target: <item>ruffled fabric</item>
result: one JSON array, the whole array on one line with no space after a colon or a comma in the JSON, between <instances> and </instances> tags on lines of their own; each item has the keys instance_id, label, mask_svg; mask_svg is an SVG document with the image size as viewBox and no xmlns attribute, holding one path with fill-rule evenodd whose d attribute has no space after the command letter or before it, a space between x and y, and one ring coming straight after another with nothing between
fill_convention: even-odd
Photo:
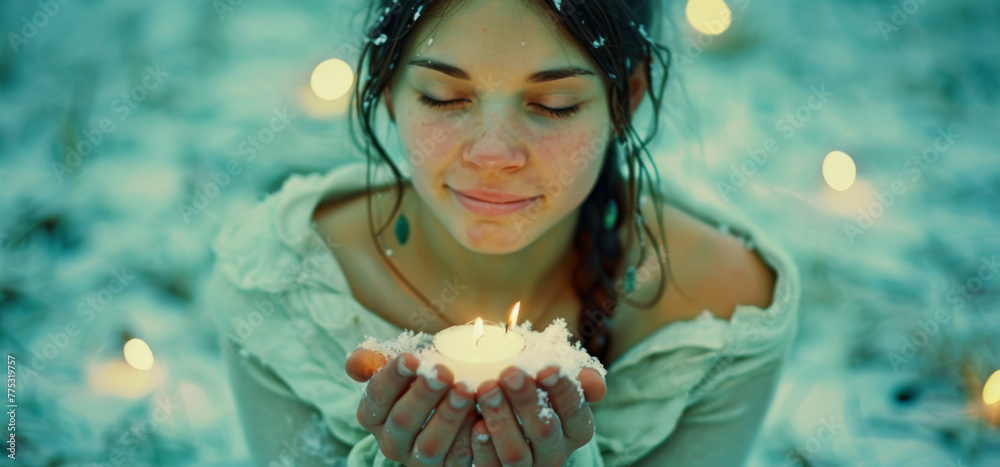
<instances>
[{"instance_id":1,"label":"ruffled fabric","mask_svg":"<svg viewBox=\"0 0 1000 467\"><path fill-rule=\"evenodd\" d=\"M366 162L346 164L323 175L292 175L281 188L243 216L226 223L213 242L217 260L208 292L212 296L208 310L223 337L240 345L246 358L255 358L275 372L297 397L319 409L334 436L353 447L347 462L351 466L397 466L382 455L373 436L355 421L363 387L344 373L345 358L368 336L387 341L405 331L360 305L354 298L342 270L315 228L311 215L321 200L346 197L365 190ZM738 306L731 320L723 320L706 311L695 319L675 322L661 328L622 355L607 371L607 398L591 406L595 416L595 436L588 445L574 452L567 466L604 466L636 461L671 435L684 410L724 381L781 359L797 331L798 271L789 256L738 213L698 201L666 184L660 187L670 202L722 229L730 229L751 245L778 274L774 301L766 310L753 306ZM391 183L386 180L373 184L378 188Z\"/></svg>"},{"instance_id":2,"label":"ruffled fabric","mask_svg":"<svg viewBox=\"0 0 1000 467\"><path fill-rule=\"evenodd\" d=\"M794 339L798 328L798 302L801 294L798 269L791 257L738 211L700 200L665 180L658 186L665 200L723 232L734 235L751 248L777 273L772 303L765 309L751 305L737 305L730 320L719 318L706 309L694 319L676 321L662 327L628 350L609 367L607 378L607 397L591 406L595 416L595 441L606 466L632 463L646 455L670 436L686 408L696 403L722 383L771 365L783 359Z\"/></svg>"}]
</instances>

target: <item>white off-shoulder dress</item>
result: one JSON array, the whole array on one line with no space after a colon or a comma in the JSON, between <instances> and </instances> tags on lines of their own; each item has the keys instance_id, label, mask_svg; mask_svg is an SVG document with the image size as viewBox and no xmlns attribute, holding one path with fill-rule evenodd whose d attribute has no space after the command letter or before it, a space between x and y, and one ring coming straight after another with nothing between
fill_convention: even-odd
<instances>
[{"instance_id":1,"label":"white off-shoulder dress","mask_svg":"<svg viewBox=\"0 0 1000 467\"><path fill-rule=\"evenodd\" d=\"M200 303L219 328L220 343L249 450L257 465L315 465L396 466L382 455L373 436L355 419L363 385L345 375L345 359L368 336L390 340L405 331L362 306L353 296L341 267L316 231L312 216L320 201L347 197L365 191L366 162L351 162L323 174L292 175L281 188L248 211L226 221L213 242L216 262ZM793 258L736 210L701 201L664 183L659 187L669 203L743 240L778 274L772 303L765 309L739 304L729 321L703 311L698 317L665 325L628 350L608 367L606 399L591 405L595 418L595 436L586 446L574 452L566 465L583 467L631 465L736 466L743 465L773 395L773 384L796 333L800 280Z\"/></svg>"}]
</instances>

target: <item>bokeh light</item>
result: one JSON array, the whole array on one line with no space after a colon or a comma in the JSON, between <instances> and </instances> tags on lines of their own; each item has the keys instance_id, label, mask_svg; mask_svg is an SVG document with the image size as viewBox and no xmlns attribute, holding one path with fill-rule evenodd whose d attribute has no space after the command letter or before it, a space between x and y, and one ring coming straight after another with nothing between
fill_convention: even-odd
<instances>
[{"instance_id":1,"label":"bokeh light","mask_svg":"<svg viewBox=\"0 0 1000 467\"><path fill-rule=\"evenodd\" d=\"M689 0L685 8L685 15L689 24L700 33L708 35L718 35L724 32L729 28L732 18L732 12L726 3L722 0Z\"/></svg>"},{"instance_id":2,"label":"bokeh light","mask_svg":"<svg viewBox=\"0 0 1000 467\"><path fill-rule=\"evenodd\" d=\"M988 379L983 390L983 401L987 404L993 404L1000 401L1000 370L996 370Z\"/></svg>"},{"instance_id":3,"label":"bokeh light","mask_svg":"<svg viewBox=\"0 0 1000 467\"><path fill-rule=\"evenodd\" d=\"M134 338L126 342L123 351L126 362L133 367L140 370L148 370L153 367L154 359L151 350L147 344L142 339Z\"/></svg>"},{"instance_id":4,"label":"bokeh light","mask_svg":"<svg viewBox=\"0 0 1000 467\"><path fill-rule=\"evenodd\" d=\"M310 85L313 92L322 99L327 100L335 100L345 95L350 89L354 79L354 73L350 66L342 60L338 59L329 59L322 62L315 67L310 78Z\"/></svg>"},{"instance_id":5,"label":"bokeh light","mask_svg":"<svg viewBox=\"0 0 1000 467\"><path fill-rule=\"evenodd\" d=\"M164 383L168 376L162 365L158 365L150 371L140 371L120 359L117 358L99 362L86 362L87 381L90 391L97 394L133 399L143 397L149 394Z\"/></svg>"},{"instance_id":6,"label":"bokeh light","mask_svg":"<svg viewBox=\"0 0 1000 467\"><path fill-rule=\"evenodd\" d=\"M826 155L822 165L822 172L824 179L829 186L835 190L840 191L844 191L853 186L856 179L857 173L855 164L852 158L847 154L841 151L832 151Z\"/></svg>"}]
</instances>

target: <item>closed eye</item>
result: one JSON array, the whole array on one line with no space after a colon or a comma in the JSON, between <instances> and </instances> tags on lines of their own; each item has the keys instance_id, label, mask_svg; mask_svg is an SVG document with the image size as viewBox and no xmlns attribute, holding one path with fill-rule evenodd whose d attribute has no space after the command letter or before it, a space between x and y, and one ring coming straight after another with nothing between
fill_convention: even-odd
<instances>
[{"instance_id":1,"label":"closed eye","mask_svg":"<svg viewBox=\"0 0 1000 467\"><path fill-rule=\"evenodd\" d=\"M422 103L430 107L435 108L448 108L457 103L464 101L465 99L446 101L441 101L434 99L430 98L424 94L420 94L419 99Z\"/></svg>"},{"instance_id":2,"label":"closed eye","mask_svg":"<svg viewBox=\"0 0 1000 467\"><path fill-rule=\"evenodd\" d=\"M469 99L462 99L446 101L440 101L429 97L421 93L419 97L420 102L429 107L439 109L447 109L458 110L454 106L468 100ZM536 107L553 118L567 118L577 113L580 109L580 104L565 108L561 108L555 109L532 103L531 105Z\"/></svg>"}]
</instances>

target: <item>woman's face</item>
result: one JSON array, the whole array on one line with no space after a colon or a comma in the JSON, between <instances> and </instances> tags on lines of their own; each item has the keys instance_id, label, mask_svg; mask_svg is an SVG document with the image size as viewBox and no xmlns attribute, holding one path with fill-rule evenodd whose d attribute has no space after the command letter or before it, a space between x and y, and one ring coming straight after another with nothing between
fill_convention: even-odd
<instances>
[{"instance_id":1,"label":"woman's face","mask_svg":"<svg viewBox=\"0 0 1000 467\"><path fill-rule=\"evenodd\" d=\"M559 223L569 221L594 186L612 133L603 73L566 33L524 1L494 0L468 0L441 21L428 18L415 29L385 98L398 126L401 142L411 168L413 185L425 205L457 241L473 251L496 254L519 251ZM538 72L576 68L580 73L542 73ZM476 200L490 197L489 191L495 195L491 202Z\"/></svg>"}]
</instances>

